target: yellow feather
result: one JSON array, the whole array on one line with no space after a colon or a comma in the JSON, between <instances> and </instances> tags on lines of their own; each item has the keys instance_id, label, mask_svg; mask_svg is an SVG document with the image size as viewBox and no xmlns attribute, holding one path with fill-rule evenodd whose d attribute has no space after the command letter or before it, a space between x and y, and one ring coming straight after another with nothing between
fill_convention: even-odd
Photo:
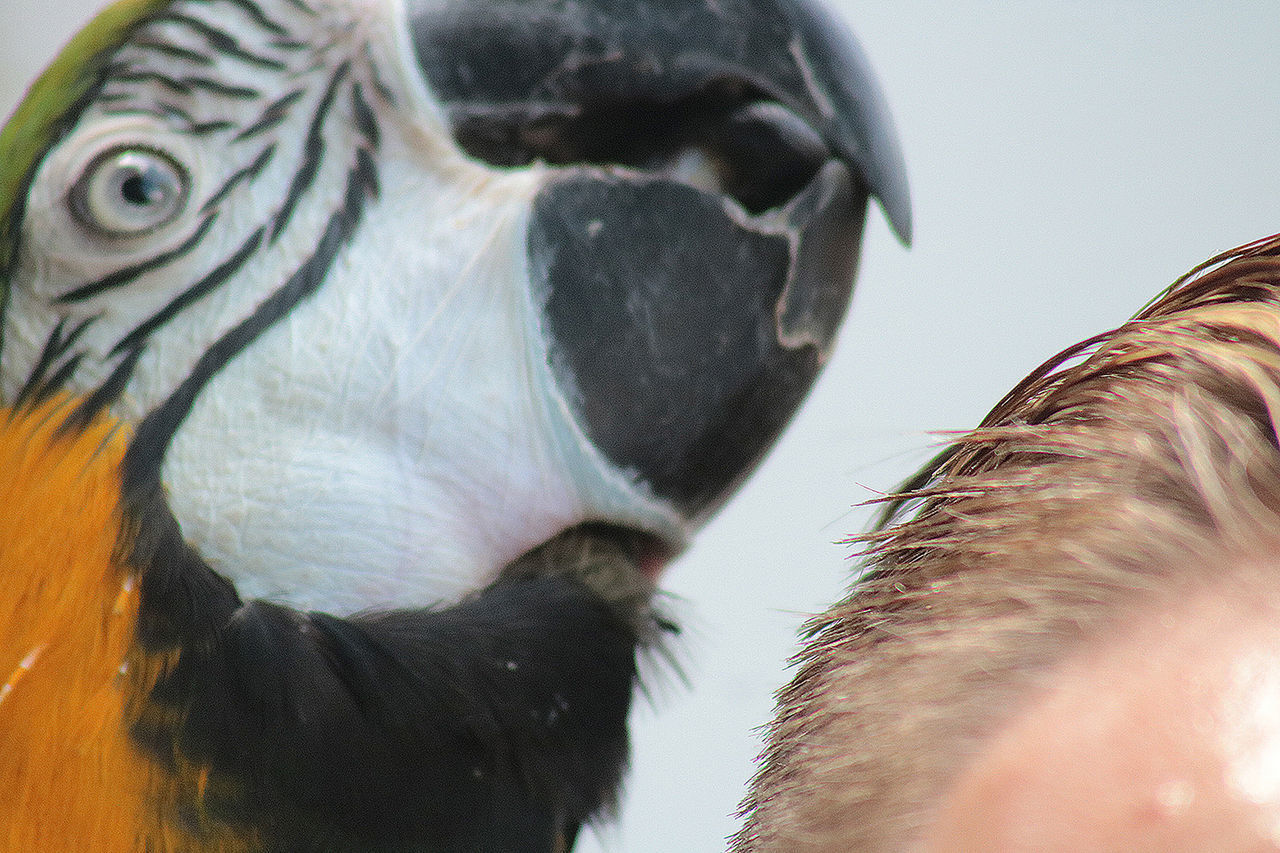
<instances>
[{"instance_id":1,"label":"yellow feather","mask_svg":"<svg viewBox=\"0 0 1280 853\"><path fill-rule=\"evenodd\" d=\"M0 847L7 851L97 850L114 851L243 850L241 840L194 840L173 824L173 805L198 770L173 774L148 758L129 738L129 724L144 709L147 692L169 661L164 656L146 655L134 643L141 592L133 569L122 562L126 548L119 468L129 431L104 416L76 434L60 435L59 429L73 402L64 398L22 412L0 412L0 640Z\"/></svg>"}]
</instances>

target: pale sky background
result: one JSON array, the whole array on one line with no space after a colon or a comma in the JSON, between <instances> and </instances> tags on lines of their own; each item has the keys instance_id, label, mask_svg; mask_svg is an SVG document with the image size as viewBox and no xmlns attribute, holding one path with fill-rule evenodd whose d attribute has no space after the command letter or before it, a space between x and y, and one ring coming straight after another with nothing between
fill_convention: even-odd
<instances>
[{"instance_id":1,"label":"pale sky background","mask_svg":"<svg viewBox=\"0 0 1280 853\"><path fill-rule=\"evenodd\" d=\"M672 853L722 850L760 743L756 729L767 721L801 622L843 593L853 568L838 540L865 527L869 515L853 505L893 486L928 457L932 431L971 427L1014 382L1060 348L1119 323L1175 277L1212 254L1280 230L1280 20L1272 3L1102 0L1020 3L968 0L839 0L833 4L850 22L879 72L903 139L913 190L917 241L909 253L894 242L877 211L871 218L853 310L828 371L775 453L665 579L686 629L677 647L689 681L654 677L651 700L635 713L633 768L620 821L583 840L581 853ZM26 83L97 4L91 0L0 0L5 11L0 40L0 105L6 113Z\"/></svg>"}]
</instances>

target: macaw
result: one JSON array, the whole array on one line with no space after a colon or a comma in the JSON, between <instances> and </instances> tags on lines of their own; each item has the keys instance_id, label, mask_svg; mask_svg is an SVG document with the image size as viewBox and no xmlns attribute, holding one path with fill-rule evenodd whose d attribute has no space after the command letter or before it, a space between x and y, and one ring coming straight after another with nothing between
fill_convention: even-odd
<instances>
[{"instance_id":1,"label":"macaw","mask_svg":"<svg viewBox=\"0 0 1280 853\"><path fill-rule=\"evenodd\" d=\"M12 850L199 851L568 851L580 826L609 810L623 772L637 650L662 630L650 599L657 574L755 466L798 406L827 356L852 289L867 204L874 196L904 242L912 231L905 170L885 101L863 54L839 22L810 0L119 0L76 37L35 84L0 135L0 386L5 408L0 445L0 841Z\"/></svg>"}]
</instances>

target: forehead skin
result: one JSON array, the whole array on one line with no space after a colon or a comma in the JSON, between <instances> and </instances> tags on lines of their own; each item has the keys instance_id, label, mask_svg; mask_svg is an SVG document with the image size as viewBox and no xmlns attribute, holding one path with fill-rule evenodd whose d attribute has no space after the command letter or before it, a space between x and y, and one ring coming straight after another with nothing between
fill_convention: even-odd
<instances>
[{"instance_id":1,"label":"forehead skin","mask_svg":"<svg viewBox=\"0 0 1280 853\"><path fill-rule=\"evenodd\" d=\"M943 799L936 823L921 850L932 852L1041 850L1280 851L1280 621L1275 610L1246 596L1216 592L1158 607L1113 638L1076 656L1055 672L1047 689L990 742Z\"/></svg>"}]
</instances>

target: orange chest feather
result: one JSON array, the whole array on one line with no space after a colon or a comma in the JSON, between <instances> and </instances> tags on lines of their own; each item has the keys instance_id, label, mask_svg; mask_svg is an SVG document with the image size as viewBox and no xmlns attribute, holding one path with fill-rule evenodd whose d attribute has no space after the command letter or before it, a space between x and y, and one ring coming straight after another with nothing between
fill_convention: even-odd
<instances>
[{"instance_id":1,"label":"orange chest feather","mask_svg":"<svg viewBox=\"0 0 1280 853\"><path fill-rule=\"evenodd\" d=\"M4 850L86 850L115 851L191 849L164 827L159 816L172 775L141 753L127 732L160 665L137 650L134 640L139 604L138 579L122 561L122 514L119 466L127 443L126 431L104 419L73 435L57 435L67 405L65 399L19 415L0 411L0 847Z\"/></svg>"}]
</instances>

